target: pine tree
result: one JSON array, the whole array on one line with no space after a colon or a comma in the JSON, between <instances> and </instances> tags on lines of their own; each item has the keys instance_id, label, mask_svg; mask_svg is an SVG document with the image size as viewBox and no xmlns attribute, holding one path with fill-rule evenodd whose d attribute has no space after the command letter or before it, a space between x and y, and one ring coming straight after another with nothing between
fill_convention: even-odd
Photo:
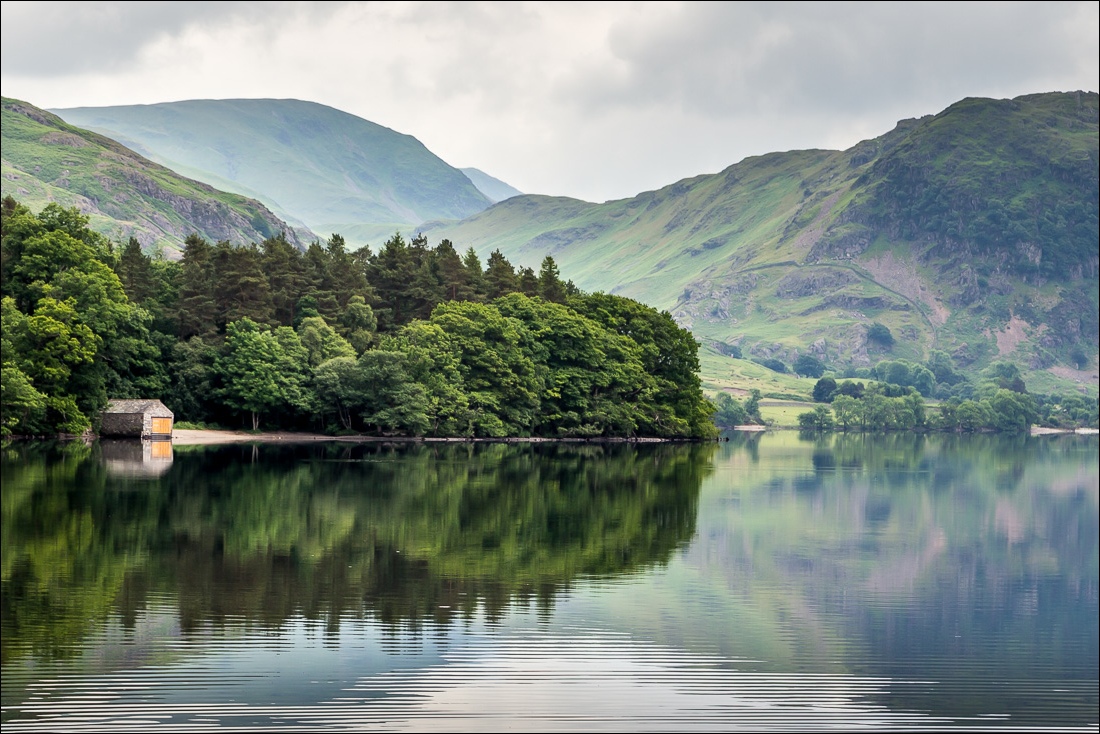
<instances>
[{"instance_id":1,"label":"pine tree","mask_svg":"<svg viewBox=\"0 0 1100 734\"><path fill-rule=\"evenodd\" d=\"M218 306L215 296L217 284L214 261L214 248L203 238L193 234L186 238L179 274L178 323L177 331L181 339L187 339L193 336L214 336L217 332L217 316Z\"/></svg>"},{"instance_id":2,"label":"pine tree","mask_svg":"<svg viewBox=\"0 0 1100 734\"><path fill-rule=\"evenodd\" d=\"M519 290L519 281L514 268L498 248L492 252L488 259L485 274L486 292L488 300L493 300L499 297Z\"/></svg>"}]
</instances>

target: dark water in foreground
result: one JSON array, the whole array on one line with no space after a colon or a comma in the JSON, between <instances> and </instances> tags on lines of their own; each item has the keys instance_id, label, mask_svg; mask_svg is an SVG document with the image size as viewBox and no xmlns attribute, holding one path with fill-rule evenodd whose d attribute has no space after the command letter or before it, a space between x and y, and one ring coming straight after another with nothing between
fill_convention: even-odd
<instances>
[{"instance_id":1,"label":"dark water in foreground","mask_svg":"<svg viewBox=\"0 0 1100 734\"><path fill-rule=\"evenodd\" d=\"M705 730L1098 729L1098 442L1096 437L829 436L816 441L785 432L732 436L728 443L676 445L470 444L175 447L131 444L12 444L2 451L2 723L9 730L531 730L701 731Z\"/></svg>"}]
</instances>

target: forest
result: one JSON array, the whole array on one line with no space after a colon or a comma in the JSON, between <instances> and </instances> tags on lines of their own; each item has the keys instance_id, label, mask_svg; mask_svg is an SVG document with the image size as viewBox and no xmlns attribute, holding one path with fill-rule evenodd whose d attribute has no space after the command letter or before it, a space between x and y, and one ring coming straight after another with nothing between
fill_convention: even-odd
<instances>
[{"instance_id":1,"label":"forest","mask_svg":"<svg viewBox=\"0 0 1100 734\"><path fill-rule=\"evenodd\" d=\"M2 400L2 430L5 437L92 433L109 398L161 398L180 422L225 427L389 436L492 437L619 437L714 438L713 405L704 396L698 375L698 342L666 313L621 296L583 292L561 276L551 255L544 258L539 270L514 266L496 250L483 265L472 248L460 254L448 239L431 248L422 235L407 241L397 233L376 252L366 248L350 251L339 234L300 251L280 235L245 248L189 236L180 261L147 255L136 238L120 245L89 229L87 216L52 203L36 214L9 196L2 203Z\"/></svg>"}]
</instances>

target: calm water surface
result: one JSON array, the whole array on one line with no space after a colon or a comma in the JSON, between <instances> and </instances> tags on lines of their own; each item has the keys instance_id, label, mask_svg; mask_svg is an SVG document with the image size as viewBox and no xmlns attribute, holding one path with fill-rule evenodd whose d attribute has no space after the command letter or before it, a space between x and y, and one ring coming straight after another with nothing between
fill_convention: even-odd
<instances>
[{"instance_id":1,"label":"calm water surface","mask_svg":"<svg viewBox=\"0 0 1100 734\"><path fill-rule=\"evenodd\" d=\"M827 436L816 440L791 432L730 436L728 443L682 445L318 444L178 447L132 443L11 444L3 448L2 722L4 731L301 730L759 731L764 730L1098 730L1098 442L1096 437Z\"/></svg>"}]
</instances>

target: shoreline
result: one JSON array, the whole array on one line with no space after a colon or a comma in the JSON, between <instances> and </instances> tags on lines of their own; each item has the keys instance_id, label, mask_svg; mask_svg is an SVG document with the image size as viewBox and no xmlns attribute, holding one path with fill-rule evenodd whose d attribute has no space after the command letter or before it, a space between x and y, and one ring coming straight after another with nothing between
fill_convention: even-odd
<instances>
[{"instance_id":1,"label":"shoreline","mask_svg":"<svg viewBox=\"0 0 1100 734\"><path fill-rule=\"evenodd\" d=\"M1035 436L1065 434L1088 435L1096 435L1100 433L1100 429L1092 428L1055 428L1032 426L1030 430L1030 435Z\"/></svg>"},{"instance_id":2,"label":"shoreline","mask_svg":"<svg viewBox=\"0 0 1100 734\"><path fill-rule=\"evenodd\" d=\"M323 434L284 432L267 432L253 433L242 431L199 429L174 429L171 440L174 445L180 446L243 443L304 443L327 442L362 443L525 443L659 443L710 442L718 439L662 438L647 437L625 438L610 438L606 437L584 438L507 437L503 438L461 437L347 436L332 436Z\"/></svg>"}]
</instances>

